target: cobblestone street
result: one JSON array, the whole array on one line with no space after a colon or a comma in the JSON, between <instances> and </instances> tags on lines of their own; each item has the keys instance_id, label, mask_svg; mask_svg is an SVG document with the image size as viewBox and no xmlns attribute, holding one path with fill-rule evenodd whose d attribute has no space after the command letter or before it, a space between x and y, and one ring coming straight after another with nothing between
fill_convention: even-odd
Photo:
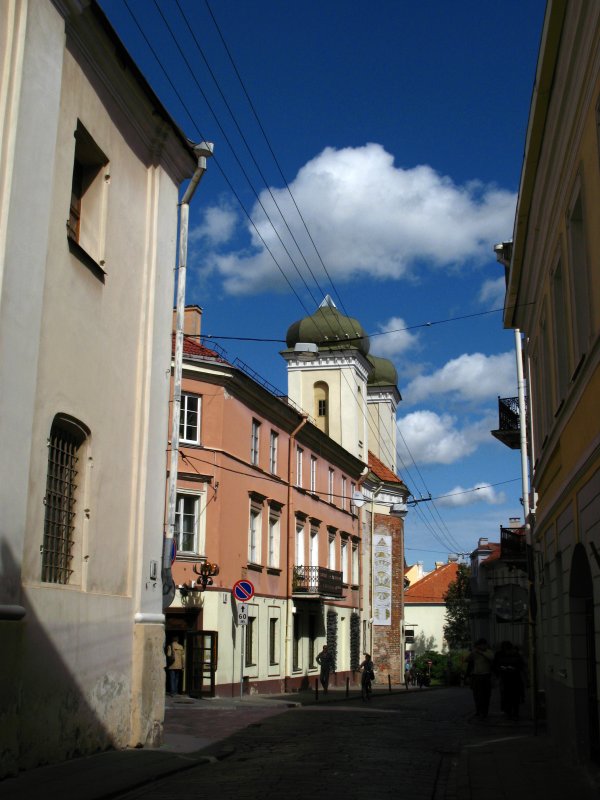
<instances>
[{"instance_id":1,"label":"cobblestone street","mask_svg":"<svg viewBox=\"0 0 600 800\"><path fill-rule=\"evenodd\" d=\"M201 739L207 725L212 737L220 730L224 732L244 722L248 725L207 749L216 761L195 767L129 793L121 798L155 800L207 794L221 798L287 797L291 800L337 796L442 800L448 797L467 797L456 768L461 747L531 735L532 727L529 721L507 725L500 713L492 713L489 722L476 725L472 720L472 699L470 691L458 689L432 689L377 696L368 705L356 700L323 703L284 710L252 709L234 711L202 709L202 703L170 713L179 721L169 727L193 729ZM488 797L503 796L495 794L488 789Z\"/></svg>"}]
</instances>

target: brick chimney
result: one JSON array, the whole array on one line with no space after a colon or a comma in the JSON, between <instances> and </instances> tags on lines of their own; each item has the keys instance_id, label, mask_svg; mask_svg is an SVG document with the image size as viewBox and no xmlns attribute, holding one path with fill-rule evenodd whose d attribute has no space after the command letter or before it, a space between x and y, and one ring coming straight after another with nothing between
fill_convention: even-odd
<instances>
[{"instance_id":1,"label":"brick chimney","mask_svg":"<svg viewBox=\"0 0 600 800\"><path fill-rule=\"evenodd\" d=\"M196 305L185 306L184 319L184 334L192 336L199 336L201 331L201 326L202 308ZM173 311L173 332L176 328L176 308Z\"/></svg>"}]
</instances>

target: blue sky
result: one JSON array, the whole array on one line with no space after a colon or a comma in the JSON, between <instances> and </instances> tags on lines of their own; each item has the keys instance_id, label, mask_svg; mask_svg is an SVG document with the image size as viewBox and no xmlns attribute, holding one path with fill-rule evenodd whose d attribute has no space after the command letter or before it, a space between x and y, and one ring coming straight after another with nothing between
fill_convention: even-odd
<instances>
[{"instance_id":1,"label":"blue sky","mask_svg":"<svg viewBox=\"0 0 600 800\"><path fill-rule=\"evenodd\" d=\"M191 208L187 301L203 307L203 333L216 336L283 340L290 323L312 312L327 292L343 312L358 319L371 337L371 352L394 361L403 398L399 413L399 472L416 497L431 495L436 499L413 510L406 519L407 562L424 561L427 569L453 551L470 552L481 535L498 542L500 525L521 514L520 457L492 438L489 431L497 426L497 397L517 395L513 332L503 330L500 309L503 303L503 271L492 252L493 244L511 237L529 107L545 5L541 0L502 0L498 2L374 0L368 5L348 0L285 2L267 0L100 0L101 6L161 100L190 139L214 141L216 151ZM286 375L281 343L216 339L232 358L239 357L275 386L285 391Z\"/></svg>"}]
</instances>

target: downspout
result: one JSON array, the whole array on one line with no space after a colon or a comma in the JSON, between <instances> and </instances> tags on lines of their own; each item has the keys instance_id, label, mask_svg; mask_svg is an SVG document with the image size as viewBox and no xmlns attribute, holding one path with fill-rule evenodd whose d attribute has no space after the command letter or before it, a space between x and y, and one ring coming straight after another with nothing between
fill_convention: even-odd
<instances>
[{"instance_id":1,"label":"downspout","mask_svg":"<svg viewBox=\"0 0 600 800\"><path fill-rule=\"evenodd\" d=\"M294 449L293 445L297 434L305 425L308 421L308 415L303 413L301 422L298 425L292 432L289 438L288 457L288 489L287 506L288 510L287 517L286 550L286 613L285 648L284 691L288 692L288 679L290 675L290 671L289 667L290 663L291 638L290 633L290 618L291 614L290 605L292 590L290 554L290 542L292 534L292 522L293 518L292 497L292 469L293 453Z\"/></svg>"},{"instance_id":2,"label":"downspout","mask_svg":"<svg viewBox=\"0 0 600 800\"><path fill-rule=\"evenodd\" d=\"M189 204L206 170L206 159L212 155L213 143L203 142L193 148L198 157L197 166L180 204L179 239L179 263L177 279L176 330L174 365L174 384L172 410L171 441L171 451L169 477L167 523L164 541L162 565L163 600L163 610L170 606L174 596L174 588L171 568L176 512L176 499L179 453L179 438L181 395L185 306L186 273L188 240Z\"/></svg>"},{"instance_id":3,"label":"downspout","mask_svg":"<svg viewBox=\"0 0 600 800\"><path fill-rule=\"evenodd\" d=\"M374 610L373 606L374 590L374 505L376 496L379 494L384 484L382 480L377 488L373 491L371 499L371 534L370 567L370 588L369 592L370 610L371 615L370 622L370 651L372 657L374 653L374 636L373 632L374 626Z\"/></svg>"}]
</instances>

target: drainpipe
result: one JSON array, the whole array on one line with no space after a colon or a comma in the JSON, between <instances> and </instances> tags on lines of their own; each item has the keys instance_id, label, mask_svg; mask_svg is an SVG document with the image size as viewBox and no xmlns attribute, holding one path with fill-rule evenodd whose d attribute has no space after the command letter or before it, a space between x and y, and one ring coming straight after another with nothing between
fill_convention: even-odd
<instances>
[{"instance_id":1,"label":"drainpipe","mask_svg":"<svg viewBox=\"0 0 600 800\"><path fill-rule=\"evenodd\" d=\"M209 142L202 142L194 147L194 151L198 157L197 166L180 203L179 238L179 265L177 277L176 332L174 366L174 386L172 410L171 445L168 497L167 525L164 542L162 568L163 594L163 609L167 608L172 602L174 595L174 588L171 570L172 553L176 512L176 499L179 451L179 437L183 350L183 339L185 308L185 294L188 239L189 205L196 190L206 170L206 159L212 155L214 145Z\"/></svg>"},{"instance_id":2,"label":"drainpipe","mask_svg":"<svg viewBox=\"0 0 600 800\"><path fill-rule=\"evenodd\" d=\"M293 527L292 524L293 517L292 500L292 464L295 439L298 433L305 425L308 421L308 415L303 413L301 422L298 425L291 433L289 438L288 461L287 514L286 557L286 613L285 646L284 692L287 692L288 688L291 643L290 628L290 604L292 592L292 588L290 558L290 542Z\"/></svg>"},{"instance_id":3,"label":"drainpipe","mask_svg":"<svg viewBox=\"0 0 600 800\"><path fill-rule=\"evenodd\" d=\"M369 593L370 597L370 611L371 615L370 630L370 652L373 657L374 649L374 638L373 634L374 622L374 610L373 606L374 590L374 510L375 498L380 492L384 484L380 482L379 486L373 491L371 499L371 540L370 563L370 589Z\"/></svg>"}]
</instances>

